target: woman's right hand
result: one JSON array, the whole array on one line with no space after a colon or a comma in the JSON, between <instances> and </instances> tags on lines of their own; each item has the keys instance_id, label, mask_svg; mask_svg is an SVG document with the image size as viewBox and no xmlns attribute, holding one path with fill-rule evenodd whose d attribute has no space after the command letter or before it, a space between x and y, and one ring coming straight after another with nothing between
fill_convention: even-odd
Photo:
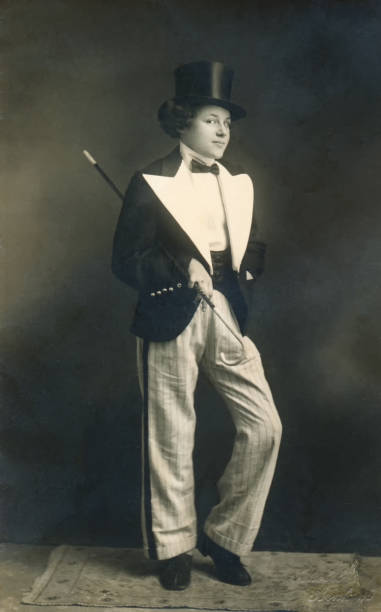
<instances>
[{"instance_id":1,"label":"woman's right hand","mask_svg":"<svg viewBox=\"0 0 381 612\"><path fill-rule=\"evenodd\" d=\"M189 264L188 269L188 273L189 277L188 286L190 288L198 288L209 298L211 298L213 293L213 285L211 277L204 267L199 261L194 258L192 258Z\"/></svg>"}]
</instances>

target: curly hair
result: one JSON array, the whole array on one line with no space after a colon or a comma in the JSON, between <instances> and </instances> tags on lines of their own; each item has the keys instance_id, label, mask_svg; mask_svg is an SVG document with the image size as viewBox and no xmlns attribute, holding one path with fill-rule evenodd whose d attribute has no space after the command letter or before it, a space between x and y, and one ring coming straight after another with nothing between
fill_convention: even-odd
<instances>
[{"instance_id":1,"label":"curly hair","mask_svg":"<svg viewBox=\"0 0 381 612\"><path fill-rule=\"evenodd\" d=\"M169 100L160 107L158 113L158 120L164 132L173 138L178 138L180 135L180 131L189 126L192 119L196 116L197 112L203 105L189 102L182 102L181 104L177 103L172 100Z\"/></svg>"}]
</instances>

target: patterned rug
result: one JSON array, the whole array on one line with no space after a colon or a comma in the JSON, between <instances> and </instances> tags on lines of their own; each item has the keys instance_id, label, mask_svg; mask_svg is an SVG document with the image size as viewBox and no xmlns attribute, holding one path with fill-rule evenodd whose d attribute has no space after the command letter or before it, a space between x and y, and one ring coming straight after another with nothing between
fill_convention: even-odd
<instances>
[{"instance_id":1,"label":"patterned rug","mask_svg":"<svg viewBox=\"0 0 381 612\"><path fill-rule=\"evenodd\" d=\"M167 591L161 588L157 575L157 562L145 560L141 550L129 549L61 546L53 550L47 568L41 577L37 579L31 591L24 596L22 603L43 606L80 606L110 608L181 608L262 612L362 612L364 608L364 595L361 591L357 573L357 563L354 555L254 552L241 559L252 573L253 583L248 587L236 587L221 583L215 577L211 560L195 552L191 586L184 592Z\"/></svg>"}]
</instances>

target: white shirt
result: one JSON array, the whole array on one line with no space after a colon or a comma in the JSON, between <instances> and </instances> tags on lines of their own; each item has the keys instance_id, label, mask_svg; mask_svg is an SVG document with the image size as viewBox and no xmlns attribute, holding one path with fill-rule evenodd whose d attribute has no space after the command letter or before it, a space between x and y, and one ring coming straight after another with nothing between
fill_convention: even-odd
<instances>
[{"instance_id":1,"label":"white shirt","mask_svg":"<svg viewBox=\"0 0 381 612\"><path fill-rule=\"evenodd\" d=\"M191 172L191 164L192 158L210 166L214 161L198 154L180 140L180 153L191 176L192 182L197 200L205 213L204 218L204 228L207 233L210 251L216 251L225 250L229 243L227 226L225 213L217 178L212 172L202 173L197 173Z\"/></svg>"}]
</instances>

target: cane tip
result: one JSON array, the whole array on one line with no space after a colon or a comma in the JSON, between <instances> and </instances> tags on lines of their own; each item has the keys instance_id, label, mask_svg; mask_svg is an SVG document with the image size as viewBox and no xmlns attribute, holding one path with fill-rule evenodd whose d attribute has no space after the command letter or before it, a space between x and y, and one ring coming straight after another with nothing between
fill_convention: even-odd
<instances>
[{"instance_id":1,"label":"cane tip","mask_svg":"<svg viewBox=\"0 0 381 612\"><path fill-rule=\"evenodd\" d=\"M88 160L92 165L95 165L97 163L96 161L87 150L83 150L83 153Z\"/></svg>"}]
</instances>

